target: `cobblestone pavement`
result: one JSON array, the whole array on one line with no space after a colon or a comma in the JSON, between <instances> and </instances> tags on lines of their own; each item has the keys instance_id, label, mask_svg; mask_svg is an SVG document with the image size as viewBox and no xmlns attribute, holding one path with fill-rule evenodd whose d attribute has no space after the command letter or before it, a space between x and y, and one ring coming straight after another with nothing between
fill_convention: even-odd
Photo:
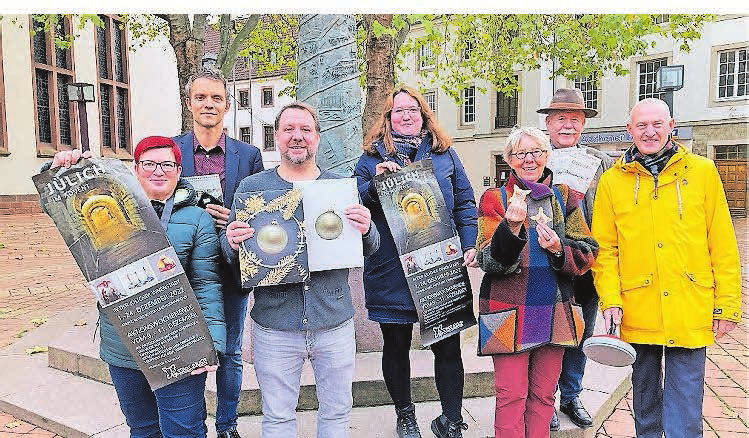
<instances>
[{"instance_id":1,"label":"cobblestone pavement","mask_svg":"<svg viewBox=\"0 0 749 438\"><path fill-rule=\"evenodd\" d=\"M44 214L0 216L0 348L9 345L39 324L63 311L94 306L94 300L65 244L49 218ZM743 319L737 328L708 350L703 414L705 437L749 437L749 303L749 219L743 218L734 220L744 274L742 292ZM634 437L634 426L630 392L597 432L596 438L617 438ZM55 434L0 412L0 438L56 438Z\"/></svg>"}]
</instances>

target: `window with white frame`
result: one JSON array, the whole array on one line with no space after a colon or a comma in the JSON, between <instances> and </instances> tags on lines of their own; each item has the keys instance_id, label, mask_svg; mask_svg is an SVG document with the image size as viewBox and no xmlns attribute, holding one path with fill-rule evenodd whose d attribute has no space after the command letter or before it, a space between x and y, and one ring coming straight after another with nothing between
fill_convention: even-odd
<instances>
[{"instance_id":1,"label":"window with white frame","mask_svg":"<svg viewBox=\"0 0 749 438\"><path fill-rule=\"evenodd\" d=\"M474 124L476 119L476 105L475 86L471 86L464 89L462 93L461 116L461 123L464 125Z\"/></svg>"},{"instance_id":2,"label":"window with white frame","mask_svg":"<svg viewBox=\"0 0 749 438\"><path fill-rule=\"evenodd\" d=\"M583 96L585 107L591 109L598 110L598 80L595 73L585 78L577 78L574 82L574 87L580 90Z\"/></svg>"},{"instance_id":3,"label":"window with white frame","mask_svg":"<svg viewBox=\"0 0 749 438\"><path fill-rule=\"evenodd\" d=\"M473 39L467 39L466 41L466 45L463 51L463 59L466 60L466 61L470 59L471 54L474 48L474 43Z\"/></svg>"},{"instance_id":4,"label":"window with white frame","mask_svg":"<svg viewBox=\"0 0 749 438\"><path fill-rule=\"evenodd\" d=\"M668 14L656 14L654 18L654 23L657 24L665 23L670 21L670 15Z\"/></svg>"},{"instance_id":5,"label":"window with white frame","mask_svg":"<svg viewBox=\"0 0 749 438\"><path fill-rule=\"evenodd\" d=\"M240 127L240 133L241 141L250 144L252 143L250 127Z\"/></svg>"},{"instance_id":6,"label":"window with white frame","mask_svg":"<svg viewBox=\"0 0 749 438\"><path fill-rule=\"evenodd\" d=\"M666 94L667 93L660 93L656 91L656 73L660 67L667 65L667 58L660 58L658 59L653 59L640 62L637 63L638 93L638 101L648 98L655 98L663 100Z\"/></svg>"},{"instance_id":7,"label":"window with white frame","mask_svg":"<svg viewBox=\"0 0 749 438\"><path fill-rule=\"evenodd\" d=\"M749 95L748 85L749 73L749 47L743 47L719 52L718 60L717 95L718 99L729 99L743 97Z\"/></svg>"},{"instance_id":8,"label":"window with white frame","mask_svg":"<svg viewBox=\"0 0 749 438\"><path fill-rule=\"evenodd\" d=\"M242 108L246 108L250 106L249 103L249 91L247 90L241 90L243 91L239 91L239 106Z\"/></svg>"},{"instance_id":9,"label":"window with white frame","mask_svg":"<svg viewBox=\"0 0 749 438\"><path fill-rule=\"evenodd\" d=\"M425 92L423 95L427 103L430 110L436 115L437 111L437 95L436 91L431 91L429 92Z\"/></svg>"},{"instance_id":10,"label":"window with white frame","mask_svg":"<svg viewBox=\"0 0 749 438\"><path fill-rule=\"evenodd\" d=\"M518 92L516 88L509 96L500 91L496 91L496 100L495 129L504 128L510 128L517 124L518 118ZM518 78L516 74L515 81L517 83Z\"/></svg>"},{"instance_id":11,"label":"window with white frame","mask_svg":"<svg viewBox=\"0 0 749 438\"><path fill-rule=\"evenodd\" d=\"M739 144L735 145L727 145L715 146L715 160L745 159L749 158L749 145L745 144Z\"/></svg>"},{"instance_id":12,"label":"window with white frame","mask_svg":"<svg viewBox=\"0 0 749 438\"><path fill-rule=\"evenodd\" d=\"M274 133L274 127L271 125L263 125L263 150L267 151L271 151L275 150Z\"/></svg>"},{"instance_id":13,"label":"window with white frame","mask_svg":"<svg viewBox=\"0 0 749 438\"><path fill-rule=\"evenodd\" d=\"M274 104L274 99L273 88L271 87L265 87L261 89L262 95L262 106L265 107L272 107Z\"/></svg>"},{"instance_id":14,"label":"window with white frame","mask_svg":"<svg viewBox=\"0 0 749 438\"><path fill-rule=\"evenodd\" d=\"M418 66L420 70L433 68L435 66L433 50L430 42L425 42L419 47L418 56Z\"/></svg>"}]
</instances>

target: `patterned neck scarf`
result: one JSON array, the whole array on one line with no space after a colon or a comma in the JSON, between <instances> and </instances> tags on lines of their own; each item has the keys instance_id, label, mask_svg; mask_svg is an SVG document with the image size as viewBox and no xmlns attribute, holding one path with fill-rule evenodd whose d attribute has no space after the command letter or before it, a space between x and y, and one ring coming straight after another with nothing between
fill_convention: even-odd
<instances>
[{"instance_id":1,"label":"patterned neck scarf","mask_svg":"<svg viewBox=\"0 0 749 438\"><path fill-rule=\"evenodd\" d=\"M392 131L391 135L397 156L407 165L412 163L418 149L421 145L427 133L426 129L421 131L418 135L402 135Z\"/></svg>"},{"instance_id":2,"label":"patterned neck scarf","mask_svg":"<svg viewBox=\"0 0 749 438\"><path fill-rule=\"evenodd\" d=\"M634 161L638 162L655 177L663 170L671 157L677 152L678 148L676 144L669 139L666 145L661 150L654 154L643 154L637 149L635 145L631 146L625 153L625 162L630 162Z\"/></svg>"}]
</instances>

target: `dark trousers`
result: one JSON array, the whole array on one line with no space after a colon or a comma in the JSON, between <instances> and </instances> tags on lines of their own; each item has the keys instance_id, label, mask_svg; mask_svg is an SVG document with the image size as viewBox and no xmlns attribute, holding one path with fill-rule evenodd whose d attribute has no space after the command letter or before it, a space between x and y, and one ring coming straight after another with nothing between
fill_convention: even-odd
<instances>
[{"instance_id":1,"label":"dark trousers","mask_svg":"<svg viewBox=\"0 0 749 438\"><path fill-rule=\"evenodd\" d=\"M413 324L380 324L384 341L382 359L383 376L389 393L397 409L402 409L411 405L410 370L409 350L411 345ZM460 338L459 333L430 345L435 358L435 381L444 415L452 422L463 422L461 413L464 381L464 371L460 348Z\"/></svg>"},{"instance_id":2,"label":"dark trousers","mask_svg":"<svg viewBox=\"0 0 749 438\"><path fill-rule=\"evenodd\" d=\"M660 345L632 344L636 351L637 357L633 367L632 381L633 385L633 407L635 415L635 427L638 438L661 438L664 431L666 438L699 438L703 435L702 412L706 351L705 347L693 349L677 347L665 347ZM661 369L664 362L666 369Z\"/></svg>"},{"instance_id":3,"label":"dark trousers","mask_svg":"<svg viewBox=\"0 0 749 438\"><path fill-rule=\"evenodd\" d=\"M130 438L205 438L207 431L205 423L206 411L204 397L206 373L193 375L153 391L140 370L125 368L109 365L110 374L119 400L120 406L130 430Z\"/></svg>"},{"instance_id":4,"label":"dark trousers","mask_svg":"<svg viewBox=\"0 0 749 438\"><path fill-rule=\"evenodd\" d=\"M586 357L582 350L582 343L593 334L598 308L598 299L594 298L582 305L584 323L585 327L580 345L574 348L565 348L562 364L562 368L558 384L561 396L560 398L562 403L568 402L579 396L582 391L582 381L586 364Z\"/></svg>"}]
</instances>

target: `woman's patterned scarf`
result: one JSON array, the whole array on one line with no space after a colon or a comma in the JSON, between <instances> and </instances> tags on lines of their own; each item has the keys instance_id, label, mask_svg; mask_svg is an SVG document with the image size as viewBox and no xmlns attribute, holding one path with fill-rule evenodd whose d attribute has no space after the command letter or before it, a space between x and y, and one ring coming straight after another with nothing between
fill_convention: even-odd
<instances>
[{"instance_id":1,"label":"woman's patterned scarf","mask_svg":"<svg viewBox=\"0 0 749 438\"><path fill-rule=\"evenodd\" d=\"M392 131L391 135L397 156L407 165L411 163L415 157L416 152L421 145L428 131L423 129L418 135L402 135Z\"/></svg>"}]
</instances>

